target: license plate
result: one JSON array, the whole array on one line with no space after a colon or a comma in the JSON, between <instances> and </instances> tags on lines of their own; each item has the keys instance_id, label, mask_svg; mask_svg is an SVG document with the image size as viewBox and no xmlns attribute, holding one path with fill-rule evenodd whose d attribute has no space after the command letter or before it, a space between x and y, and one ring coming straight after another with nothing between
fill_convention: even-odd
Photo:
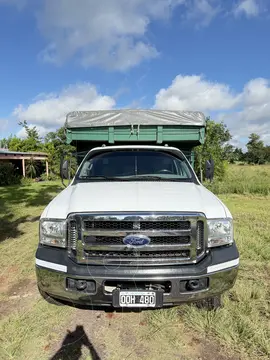
<instances>
[{"instance_id":1,"label":"license plate","mask_svg":"<svg viewBox=\"0 0 270 360\"><path fill-rule=\"evenodd\" d=\"M119 291L119 303L120 307L156 307L156 292L150 291Z\"/></svg>"}]
</instances>

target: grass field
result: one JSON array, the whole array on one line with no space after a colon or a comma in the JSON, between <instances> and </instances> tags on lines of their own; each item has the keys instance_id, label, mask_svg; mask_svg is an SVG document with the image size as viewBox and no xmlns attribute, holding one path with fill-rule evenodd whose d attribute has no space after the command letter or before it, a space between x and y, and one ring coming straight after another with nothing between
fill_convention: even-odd
<instances>
[{"instance_id":1,"label":"grass field","mask_svg":"<svg viewBox=\"0 0 270 360\"><path fill-rule=\"evenodd\" d=\"M269 218L270 212L270 199L258 197L247 197L239 195L227 195L220 198L227 204L235 218L235 235L240 253L241 257L241 264L237 282L235 286L224 298L224 307L220 310L216 312L210 312L199 310L195 307L183 306L179 308L180 316L188 327L190 327L196 331L204 334L208 339L212 337L217 338L226 348L242 354L243 358L257 359L260 357L270 358L270 238L269 240L270 228ZM158 324L159 315L155 313L154 319ZM175 309L168 311L170 317L170 311L175 312Z\"/></svg>"},{"instance_id":2,"label":"grass field","mask_svg":"<svg viewBox=\"0 0 270 360\"><path fill-rule=\"evenodd\" d=\"M270 165L230 165L225 176L224 177L223 181L214 182L208 186L214 193L219 194L247 194L266 195L270 195Z\"/></svg>"},{"instance_id":3,"label":"grass field","mask_svg":"<svg viewBox=\"0 0 270 360\"><path fill-rule=\"evenodd\" d=\"M202 359L206 360L223 359L268 359L270 355L270 226L269 218L270 212L270 197L262 194L270 193L264 190L269 184L270 167L238 167L232 166L228 178L237 179L238 184L213 184L226 192L219 197L228 205L235 219L235 235L241 257L241 264L236 285L224 298L224 307L216 312L207 312L188 305L166 310L149 311L138 314L131 313L115 319L109 319L102 313L95 317L91 311L87 312L69 307L59 307L47 304L38 294L35 282L34 260L38 236L38 219L44 207L56 193L60 191L61 186L58 182L39 183L23 186L0 188L0 261L1 265L0 288L0 310L1 316L0 327L0 359L50 359L66 333L66 329L79 323L90 329L91 323L94 330L92 336L103 355L102 359L159 359L172 358L177 358L175 354L182 354L181 359ZM84 351L80 357L70 357L70 359L98 359ZM134 334L133 343L129 343L129 337L125 338L126 332ZM224 356L214 357L218 348ZM204 355L197 355L200 347ZM130 327L138 322L136 329ZM261 185L256 184L259 179Z\"/></svg>"}]
</instances>

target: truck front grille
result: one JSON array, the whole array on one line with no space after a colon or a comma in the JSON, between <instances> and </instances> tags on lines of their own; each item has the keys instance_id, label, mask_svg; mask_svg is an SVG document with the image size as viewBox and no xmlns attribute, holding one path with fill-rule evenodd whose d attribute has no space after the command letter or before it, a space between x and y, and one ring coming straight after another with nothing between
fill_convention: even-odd
<instances>
[{"instance_id":1,"label":"truck front grille","mask_svg":"<svg viewBox=\"0 0 270 360\"><path fill-rule=\"evenodd\" d=\"M145 266L178 264L195 263L201 259L205 253L205 243L206 235L205 216L200 213L182 214L184 213L142 213L136 214L132 213L86 214L73 214L69 216L68 239L69 253L72 258L79 263L103 265L120 265L132 266L136 265ZM127 245L123 242L124 238L129 235L136 235L145 236L150 239L150 243L144 246L135 246Z\"/></svg>"}]
</instances>

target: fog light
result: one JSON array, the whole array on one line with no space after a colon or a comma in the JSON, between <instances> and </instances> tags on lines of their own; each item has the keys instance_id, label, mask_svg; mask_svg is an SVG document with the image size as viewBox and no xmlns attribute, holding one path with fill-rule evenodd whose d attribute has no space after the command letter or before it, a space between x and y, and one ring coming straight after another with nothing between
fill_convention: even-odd
<instances>
[{"instance_id":1,"label":"fog light","mask_svg":"<svg viewBox=\"0 0 270 360\"><path fill-rule=\"evenodd\" d=\"M87 282L84 280L77 280L76 282L76 286L77 290L82 291L85 289L86 289L87 285Z\"/></svg>"},{"instance_id":2,"label":"fog light","mask_svg":"<svg viewBox=\"0 0 270 360\"><path fill-rule=\"evenodd\" d=\"M205 277L207 278L194 279L186 280L181 280L180 283L180 292L182 293L199 291L206 290L208 287L209 282L209 278Z\"/></svg>"},{"instance_id":3,"label":"fog light","mask_svg":"<svg viewBox=\"0 0 270 360\"><path fill-rule=\"evenodd\" d=\"M189 290L194 291L199 289L200 287L200 281L196 279L195 280L191 280L187 282L187 290Z\"/></svg>"},{"instance_id":4,"label":"fog light","mask_svg":"<svg viewBox=\"0 0 270 360\"><path fill-rule=\"evenodd\" d=\"M79 291L85 293L91 294L95 293L96 289L96 285L95 281L91 280L88 280L67 278L67 289L73 291Z\"/></svg>"}]
</instances>

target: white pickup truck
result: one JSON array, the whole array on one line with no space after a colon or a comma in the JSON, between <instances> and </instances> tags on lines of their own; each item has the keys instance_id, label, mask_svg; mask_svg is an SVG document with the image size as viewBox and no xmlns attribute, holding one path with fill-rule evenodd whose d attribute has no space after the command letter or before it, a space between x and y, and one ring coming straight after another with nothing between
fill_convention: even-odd
<instances>
[{"instance_id":1,"label":"white pickup truck","mask_svg":"<svg viewBox=\"0 0 270 360\"><path fill-rule=\"evenodd\" d=\"M197 302L209 309L214 309L220 306L220 295L235 284L239 262L239 255L234 239L232 215L226 206L213 194L201 184L183 153L177 148L165 146L124 145L99 147L93 149L86 155L69 186L53 199L43 212L40 221L40 237L36 257L36 269L39 291L50 303L59 300L92 306L152 308L159 308L187 302Z\"/></svg>"},{"instance_id":2,"label":"white pickup truck","mask_svg":"<svg viewBox=\"0 0 270 360\"><path fill-rule=\"evenodd\" d=\"M234 240L232 215L226 206L213 194L200 183L188 161L178 148L163 146L131 146L110 146L94 148L86 155L70 185L54 198L44 211L40 220L40 235L38 248L36 254L36 270L39 292L50 302L64 301L92 306L159 308L187 302L198 302L211 310L220 306L220 295L234 285L239 263L239 254Z\"/></svg>"}]
</instances>

